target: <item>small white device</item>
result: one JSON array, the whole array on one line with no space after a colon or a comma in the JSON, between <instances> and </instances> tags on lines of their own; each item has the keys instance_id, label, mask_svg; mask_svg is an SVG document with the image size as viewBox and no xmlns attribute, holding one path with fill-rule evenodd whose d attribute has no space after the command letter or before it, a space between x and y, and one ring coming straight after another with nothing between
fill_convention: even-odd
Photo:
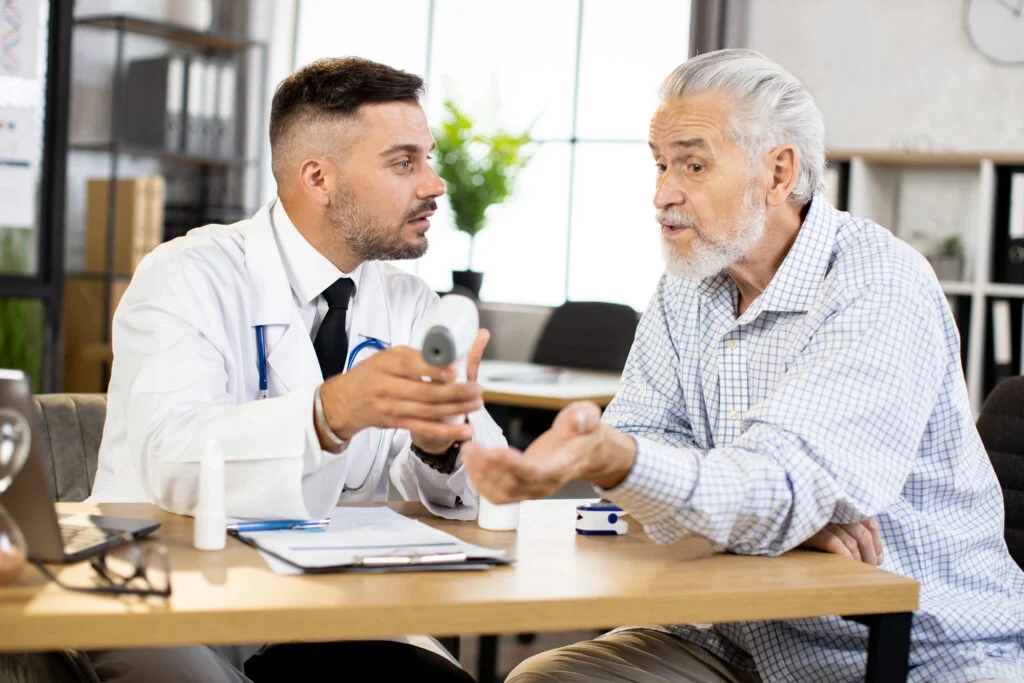
<instances>
[{"instance_id":1,"label":"small white device","mask_svg":"<svg viewBox=\"0 0 1024 683\"><path fill-rule=\"evenodd\" d=\"M479 496L478 525L483 529L495 531L511 531L518 529L520 517L520 503L496 504L491 502L483 496Z\"/></svg>"},{"instance_id":2,"label":"small white device","mask_svg":"<svg viewBox=\"0 0 1024 683\"><path fill-rule=\"evenodd\" d=\"M455 382L462 383L467 382L467 357L479 331L479 316L476 304L472 299L458 294L448 294L443 297L425 313L425 333L422 345L422 356L427 363L436 367L454 366L457 374ZM466 416L456 416L445 420L451 423L462 423Z\"/></svg>"},{"instance_id":3,"label":"small white device","mask_svg":"<svg viewBox=\"0 0 1024 683\"><path fill-rule=\"evenodd\" d=\"M205 444L201 455L198 497L194 518L194 534L193 545L197 550L223 550L226 544L225 478L223 454L220 443L210 438Z\"/></svg>"},{"instance_id":4,"label":"small white device","mask_svg":"<svg viewBox=\"0 0 1024 683\"><path fill-rule=\"evenodd\" d=\"M622 535L627 533L628 523L624 518L628 513L615 504L605 500L577 506L576 527L576 533L587 535Z\"/></svg>"}]
</instances>

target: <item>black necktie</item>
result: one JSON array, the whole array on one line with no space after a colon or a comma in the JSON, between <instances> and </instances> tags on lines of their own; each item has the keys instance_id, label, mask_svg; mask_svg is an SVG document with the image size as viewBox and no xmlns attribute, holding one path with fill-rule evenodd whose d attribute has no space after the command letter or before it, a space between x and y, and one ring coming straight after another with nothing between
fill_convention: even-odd
<instances>
[{"instance_id":1,"label":"black necktie","mask_svg":"<svg viewBox=\"0 0 1024 683\"><path fill-rule=\"evenodd\" d=\"M318 329L314 342L314 348L317 355L324 380L343 372L348 345L346 329L346 315L354 283L350 278L340 278L322 292L328 304L328 310Z\"/></svg>"}]
</instances>

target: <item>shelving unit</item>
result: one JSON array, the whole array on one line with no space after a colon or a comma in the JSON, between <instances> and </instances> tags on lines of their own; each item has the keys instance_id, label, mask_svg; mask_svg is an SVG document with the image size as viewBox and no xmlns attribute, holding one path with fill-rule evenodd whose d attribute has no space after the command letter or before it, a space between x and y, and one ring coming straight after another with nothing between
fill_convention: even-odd
<instances>
[{"instance_id":1,"label":"shelving unit","mask_svg":"<svg viewBox=\"0 0 1024 683\"><path fill-rule=\"evenodd\" d=\"M192 164L204 166L248 167L257 163L257 159L247 159L239 157L218 157L179 153L175 153L164 150L151 149L143 147L122 144L117 146L117 153L125 156L146 157L168 162L186 164ZM77 142L69 145L69 150L84 152L115 153L115 144L110 142Z\"/></svg>"},{"instance_id":2,"label":"shelving unit","mask_svg":"<svg viewBox=\"0 0 1024 683\"><path fill-rule=\"evenodd\" d=\"M255 188L250 197L260 198L262 173L257 172L262 162L264 145L262 135L254 138L247 129L246 83L254 70L261 95L267 89L267 47L265 42L223 32L202 32L167 22L120 14L78 17L74 23L74 30L90 29L113 32L115 54L109 112L111 136L108 140L69 142L69 151L83 154L103 154L109 157L106 228L106 255L104 272L67 273L67 282L81 285L90 292L79 297L90 310L77 313L84 325L102 314L102 333L85 332L73 340L81 346L73 352L75 362L100 363L99 390L105 387L109 370L110 324L117 300L131 273L115 272L118 229L118 180L121 176L122 159L129 157L154 159L160 162L168 190L161 239L173 238L189 228L212 222L230 222L251 214L256 208L245 204L247 181ZM217 156L129 144L124 133L126 118L126 40L130 35L155 37L167 41L167 52L230 61L237 67L233 133L239 153L233 156ZM259 121L265 118L266 104L260 96ZM102 290L94 283L97 279L102 282Z\"/></svg>"},{"instance_id":3,"label":"shelving unit","mask_svg":"<svg viewBox=\"0 0 1024 683\"><path fill-rule=\"evenodd\" d=\"M828 156L830 164L843 166L841 195L847 198L847 210L854 215L871 219L889 229L927 255L930 246L951 234L961 235L965 250L964 273L961 281L941 281L941 286L949 299L961 333L962 356L972 409L977 416L985 398L996 382L992 369L991 304L994 299L1012 299L1018 311L1024 301L1024 285L995 282L992 277L992 260L997 231L1005 228L995 221L997 204L996 173L1008 168L1024 166L1024 153L960 153L830 150ZM1022 372L1020 312L1014 318L1014 351L1016 372Z\"/></svg>"}]
</instances>

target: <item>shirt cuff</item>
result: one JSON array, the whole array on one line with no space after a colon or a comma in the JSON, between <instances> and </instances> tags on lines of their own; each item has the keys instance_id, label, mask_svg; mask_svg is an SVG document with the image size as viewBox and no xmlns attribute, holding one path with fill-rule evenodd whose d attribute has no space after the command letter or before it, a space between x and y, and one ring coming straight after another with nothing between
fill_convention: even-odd
<instances>
[{"instance_id":1,"label":"shirt cuff","mask_svg":"<svg viewBox=\"0 0 1024 683\"><path fill-rule=\"evenodd\" d=\"M455 442L445 453L435 454L428 453L419 448L415 443L410 442L410 451L424 463L433 469L443 474L448 475L453 474L458 467L460 463L461 442Z\"/></svg>"},{"instance_id":2,"label":"shirt cuff","mask_svg":"<svg viewBox=\"0 0 1024 683\"><path fill-rule=\"evenodd\" d=\"M307 401L309 418L306 422L306 445L303 460L304 464L303 473L310 474L317 471L326 464L347 451L348 442L337 452L322 449L316 427L315 420L313 416L315 397L321 385L317 385L309 392Z\"/></svg>"},{"instance_id":3,"label":"shirt cuff","mask_svg":"<svg viewBox=\"0 0 1024 683\"><path fill-rule=\"evenodd\" d=\"M616 503L643 524L648 534L658 542L671 542L691 533L679 523L679 511L685 507L696 485L700 452L691 448L670 446L652 441L644 437L633 435L637 445L637 453L633 466L625 479L617 486L610 488L595 487L602 496Z\"/></svg>"},{"instance_id":4,"label":"shirt cuff","mask_svg":"<svg viewBox=\"0 0 1024 683\"><path fill-rule=\"evenodd\" d=\"M448 474L440 471L415 454L410 443L408 461L412 471L419 484L421 496L439 505L450 508L456 508L464 503L461 494L465 484L468 480L468 475L459 458L453 471Z\"/></svg>"}]
</instances>

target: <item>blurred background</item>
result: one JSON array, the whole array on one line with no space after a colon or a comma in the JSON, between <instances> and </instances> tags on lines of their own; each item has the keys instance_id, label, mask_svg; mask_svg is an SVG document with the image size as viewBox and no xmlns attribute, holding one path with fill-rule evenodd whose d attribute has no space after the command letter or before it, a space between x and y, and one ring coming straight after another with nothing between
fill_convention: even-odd
<instances>
[{"instance_id":1,"label":"blurred background","mask_svg":"<svg viewBox=\"0 0 1024 683\"><path fill-rule=\"evenodd\" d=\"M425 278L439 293L452 290L454 272L477 273L482 317L495 335L487 356L501 360L530 360L552 311L570 300L623 304L642 314L662 269L652 209L654 169L645 140L660 80L689 55L721 47L751 47L775 59L805 82L825 116L829 154L829 197L838 207L877 220L933 260L961 330L964 368L975 409L1000 378L1021 372L1021 304L1024 286L1024 0L778 0L771 2L652 0L378 0L372 3L326 0L4 0L0 26L0 366L27 369L39 391L104 391L109 371L109 320L137 262L153 247L203 223L233 221L249 215L274 196L266 132L268 107L275 85L294 68L324 56L359 55L423 75L427 82L426 111L433 127L449 119L444 102L453 102L481 134L528 135L524 158L505 201L489 207L475 234L462 228L446 199L433 223L430 252L418 262L398 264Z\"/></svg>"},{"instance_id":2,"label":"blurred background","mask_svg":"<svg viewBox=\"0 0 1024 683\"><path fill-rule=\"evenodd\" d=\"M431 249L422 260L396 264L421 276L439 293L468 285L492 334L487 359L603 370L615 383L638 320L662 271L658 229L653 218L654 166L645 140L662 78L691 55L724 47L752 47L777 61L807 84L825 117L828 152L827 198L840 209L876 220L924 254L934 266L960 330L964 372L974 413L998 381L1022 372L1024 277L1024 0L632 0L77 0L4 0L0 5L0 366L27 370L37 392L104 392L110 375L110 319L140 260L156 246L208 222L230 222L249 216L274 196L267 136L269 102L277 83L294 69L320 57L358 55L420 74L427 80L426 112L447 152L438 164L475 159L471 183L449 187L467 197L483 185L507 194L474 223L445 197L430 232ZM510 638L466 640L462 659L484 682L534 651L591 636L585 633ZM551 410L496 406L501 422L525 442L551 419ZM516 141L505 166L478 166L497 142ZM444 135L457 110L473 141L466 146ZM607 341L605 358L586 351L592 340Z\"/></svg>"}]
</instances>

